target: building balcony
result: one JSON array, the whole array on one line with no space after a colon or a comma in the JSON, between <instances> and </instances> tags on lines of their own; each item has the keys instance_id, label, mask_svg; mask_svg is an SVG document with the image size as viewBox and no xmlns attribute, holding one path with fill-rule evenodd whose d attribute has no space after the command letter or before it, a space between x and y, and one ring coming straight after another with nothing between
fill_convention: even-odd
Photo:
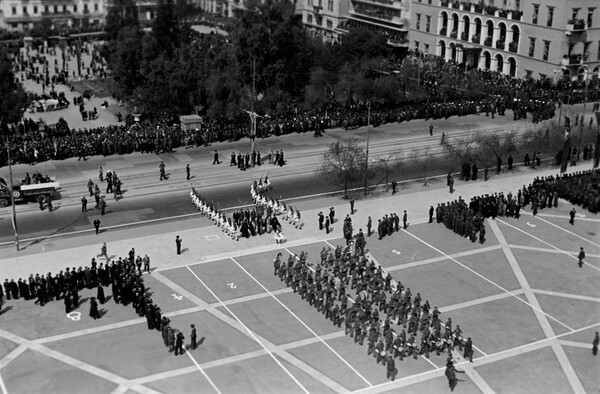
<instances>
[{"instance_id":1,"label":"building balcony","mask_svg":"<svg viewBox=\"0 0 600 394\"><path fill-rule=\"evenodd\" d=\"M453 30L450 34L450 37L454 39L456 39L458 37L458 33L457 30Z\"/></svg>"},{"instance_id":2,"label":"building balcony","mask_svg":"<svg viewBox=\"0 0 600 394\"><path fill-rule=\"evenodd\" d=\"M487 36L484 40L484 45L490 47L492 46L492 38L491 36Z\"/></svg>"},{"instance_id":3,"label":"building balcony","mask_svg":"<svg viewBox=\"0 0 600 394\"><path fill-rule=\"evenodd\" d=\"M581 33L586 32L587 28L585 20L581 19L572 19L567 22L566 28L567 34L574 33Z\"/></svg>"},{"instance_id":4,"label":"building balcony","mask_svg":"<svg viewBox=\"0 0 600 394\"><path fill-rule=\"evenodd\" d=\"M466 41L468 41L468 33L466 32L462 32L461 35L461 40Z\"/></svg>"},{"instance_id":5,"label":"building balcony","mask_svg":"<svg viewBox=\"0 0 600 394\"><path fill-rule=\"evenodd\" d=\"M448 35L447 34L447 29L448 28L444 27L440 29L439 35L444 36Z\"/></svg>"},{"instance_id":6,"label":"building balcony","mask_svg":"<svg viewBox=\"0 0 600 394\"><path fill-rule=\"evenodd\" d=\"M480 44L481 38L482 37L478 34L471 36L471 40L473 43Z\"/></svg>"},{"instance_id":7,"label":"building balcony","mask_svg":"<svg viewBox=\"0 0 600 394\"><path fill-rule=\"evenodd\" d=\"M386 43L387 43L388 46L395 47L406 47L410 44L409 43L408 39L404 38L388 38Z\"/></svg>"},{"instance_id":8,"label":"building balcony","mask_svg":"<svg viewBox=\"0 0 600 394\"><path fill-rule=\"evenodd\" d=\"M566 55L566 57L568 60L568 65L572 65L570 66L577 65L582 65L583 63L583 58L582 54L576 54L572 55Z\"/></svg>"},{"instance_id":9,"label":"building balcony","mask_svg":"<svg viewBox=\"0 0 600 394\"><path fill-rule=\"evenodd\" d=\"M482 2L477 2L453 0L440 0L440 6L442 7L456 9L473 13L482 14L491 16L519 21L521 21L523 13L522 11L514 9L504 9L491 5L486 5Z\"/></svg>"},{"instance_id":10,"label":"building balcony","mask_svg":"<svg viewBox=\"0 0 600 394\"><path fill-rule=\"evenodd\" d=\"M392 21L395 15L390 13L385 13L381 11L377 10L370 10L365 8L359 7L354 7L354 10L350 10L350 14L361 16L365 16L371 18L379 19L387 21Z\"/></svg>"},{"instance_id":11,"label":"building balcony","mask_svg":"<svg viewBox=\"0 0 600 394\"><path fill-rule=\"evenodd\" d=\"M510 42L508 48L510 52L517 53L518 49L518 42L514 41L512 42Z\"/></svg>"},{"instance_id":12,"label":"building balcony","mask_svg":"<svg viewBox=\"0 0 600 394\"><path fill-rule=\"evenodd\" d=\"M367 4L371 4L389 6L393 6L394 4L394 0L353 0L353 1Z\"/></svg>"},{"instance_id":13,"label":"building balcony","mask_svg":"<svg viewBox=\"0 0 600 394\"><path fill-rule=\"evenodd\" d=\"M501 49L504 50L505 48L505 41L501 40L497 40L496 43L496 47L497 49Z\"/></svg>"}]
</instances>

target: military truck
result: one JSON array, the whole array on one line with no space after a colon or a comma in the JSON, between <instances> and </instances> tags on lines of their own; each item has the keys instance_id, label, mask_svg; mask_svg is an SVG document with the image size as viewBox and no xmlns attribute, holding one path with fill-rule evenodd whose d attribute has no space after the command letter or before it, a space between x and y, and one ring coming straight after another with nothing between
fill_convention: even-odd
<instances>
[{"instance_id":1,"label":"military truck","mask_svg":"<svg viewBox=\"0 0 600 394\"><path fill-rule=\"evenodd\" d=\"M7 207L11 202L11 192L15 202L20 202L35 201L40 195L46 197L54 193L59 187L59 183L55 181L32 184L23 184L18 181L14 182L12 192L8 183L5 179L0 177L0 207Z\"/></svg>"}]
</instances>

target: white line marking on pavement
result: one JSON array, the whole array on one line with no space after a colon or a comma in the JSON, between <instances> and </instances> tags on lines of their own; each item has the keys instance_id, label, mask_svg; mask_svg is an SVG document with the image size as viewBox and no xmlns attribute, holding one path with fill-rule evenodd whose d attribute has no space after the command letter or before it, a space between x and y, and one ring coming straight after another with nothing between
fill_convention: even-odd
<instances>
[{"instance_id":1,"label":"white line marking on pavement","mask_svg":"<svg viewBox=\"0 0 600 394\"><path fill-rule=\"evenodd\" d=\"M1 389L3 394L8 394L8 391L6 387L0 372L0 389Z\"/></svg>"},{"instance_id":2,"label":"white line marking on pavement","mask_svg":"<svg viewBox=\"0 0 600 394\"><path fill-rule=\"evenodd\" d=\"M541 221L559 229L571 235L581 239L595 246L600 247L600 244L598 244L592 241L572 232L547 220L541 218L536 216L537 219ZM526 211L523 213L527 214L532 215Z\"/></svg>"},{"instance_id":3,"label":"white line marking on pavement","mask_svg":"<svg viewBox=\"0 0 600 394\"><path fill-rule=\"evenodd\" d=\"M351 365L313 330L290 309L274 295L260 282L244 268L233 258L231 258L232 261L269 294L275 300L283 307L315 337L319 339L322 344L323 344L344 363L358 376L366 383L371 387L373 386L370 382Z\"/></svg>"},{"instance_id":4,"label":"white line marking on pavement","mask_svg":"<svg viewBox=\"0 0 600 394\"><path fill-rule=\"evenodd\" d=\"M215 384L212 380L201 367L196 360L190 353L190 352L186 350L186 353L198 369L207 380L213 388L218 394L222 394L222 393Z\"/></svg>"},{"instance_id":5,"label":"white line marking on pavement","mask_svg":"<svg viewBox=\"0 0 600 394\"><path fill-rule=\"evenodd\" d=\"M284 367L278 359L267 348L243 322L231 310L200 278L189 266L185 266L192 274L211 294L233 317L248 333L269 355L293 380L306 394L310 394L308 390L290 373L288 369Z\"/></svg>"},{"instance_id":6,"label":"white line marking on pavement","mask_svg":"<svg viewBox=\"0 0 600 394\"><path fill-rule=\"evenodd\" d=\"M566 251L564 251L549 243L537 237L522 230L517 227L510 224L502 220L497 218L497 221L503 224L519 231L547 245L556 250L561 252L566 255L575 260L579 259L572 254ZM586 264L587 267L590 267L600 272L600 268L594 266L594 265L590 264ZM595 245L597 245L590 241L589 242Z\"/></svg>"},{"instance_id":7,"label":"white line marking on pavement","mask_svg":"<svg viewBox=\"0 0 600 394\"><path fill-rule=\"evenodd\" d=\"M409 235L419 241L428 246L432 249L445 256L449 259L453 261L465 269L471 272L504 292L508 294L517 300L527 305L533 309L553 320L571 331L575 331L573 329L555 318L549 315L542 310L537 308L501 286L472 269L450 256L443 252L439 249L418 237L407 231L407 230L402 229L400 230Z\"/></svg>"}]
</instances>

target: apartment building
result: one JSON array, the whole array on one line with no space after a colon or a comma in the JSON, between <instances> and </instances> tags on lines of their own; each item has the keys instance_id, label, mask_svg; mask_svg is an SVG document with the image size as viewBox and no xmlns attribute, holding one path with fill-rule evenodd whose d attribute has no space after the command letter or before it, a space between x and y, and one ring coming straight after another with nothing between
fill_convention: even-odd
<instances>
[{"instance_id":1,"label":"apartment building","mask_svg":"<svg viewBox=\"0 0 600 394\"><path fill-rule=\"evenodd\" d=\"M536 78L598 78L600 71L600 2L596 0L489 0L477 2L442 0L412 0L410 40L410 48L426 53L434 54L460 63L465 62L472 66L499 71L508 75L520 77L530 76Z\"/></svg>"},{"instance_id":2,"label":"apartment building","mask_svg":"<svg viewBox=\"0 0 600 394\"><path fill-rule=\"evenodd\" d=\"M0 0L0 28L12 31L21 31L30 29L36 24L45 19L49 19L54 27L58 28L62 26L75 27L103 23L106 13L106 0Z\"/></svg>"}]
</instances>

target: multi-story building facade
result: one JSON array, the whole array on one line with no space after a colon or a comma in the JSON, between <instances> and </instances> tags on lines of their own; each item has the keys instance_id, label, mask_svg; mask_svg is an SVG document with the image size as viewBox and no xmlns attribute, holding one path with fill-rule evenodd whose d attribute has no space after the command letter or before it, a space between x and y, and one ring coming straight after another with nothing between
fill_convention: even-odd
<instances>
[{"instance_id":1,"label":"multi-story building facade","mask_svg":"<svg viewBox=\"0 0 600 394\"><path fill-rule=\"evenodd\" d=\"M479 2L440 0L412 0L412 19L410 35L410 48L481 68L499 71L505 74L520 77L530 76L536 78L597 78L600 71L600 2L596 0L489 0Z\"/></svg>"},{"instance_id":2,"label":"multi-story building facade","mask_svg":"<svg viewBox=\"0 0 600 394\"><path fill-rule=\"evenodd\" d=\"M348 19L344 26L339 30L344 33L344 27L362 27L370 29L386 36L388 44L393 47L408 47L407 35L410 22L411 6L410 0L350 0L348 15Z\"/></svg>"},{"instance_id":3,"label":"multi-story building facade","mask_svg":"<svg viewBox=\"0 0 600 394\"><path fill-rule=\"evenodd\" d=\"M301 16L305 28L315 36L322 37L325 42L333 42L338 39L340 32L337 27L343 27L348 18L349 4L349 0L297 0L295 4L296 14Z\"/></svg>"},{"instance_id":4,"label":"multi-story building facade","mask_svg":"<svg viewBox=\"0 0 600 394\"><path fill-rule=\"evenodd\" d=\"M21 31L33 28L35 24L40 22L45 19L49 19L52 23L53 27L58 28L62 26L76 27L94 24L99 24L104 21L106 13L106 4L105 0L33 0L26 1L20 0L2 0L0 3L0 28L12 31Z\"/></svg>"}]
</instances>

